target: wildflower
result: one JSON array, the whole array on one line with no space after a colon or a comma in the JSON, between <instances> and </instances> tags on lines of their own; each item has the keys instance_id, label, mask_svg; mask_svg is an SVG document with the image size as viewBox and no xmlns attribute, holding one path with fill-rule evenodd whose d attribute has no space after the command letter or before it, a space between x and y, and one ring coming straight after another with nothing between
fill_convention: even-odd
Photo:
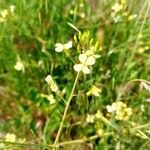
<instances>
[{"instance_id":1,"label":"wildflower","mask_svg":"<svg viewBox=\"0 0 150 150\"><path fill-rule=\"evenodd\" d=\"M116 107L115 103L111 104L113 105L107 105L106 108L109 113L115 112L117 108Z\"/></svg>"},{"instance_id":2,"label":"wildflower","mask_svg":"<svg viewBox=\"0 0 150 150\"><path fill-rule=\"evenodd\" d=\"M72 10L71 9L69 13L72 15L74 14L74 11Z\"/></svg>"},{"instance_id":3,"label":"wildflower","mask_svg":"<svg viewBox=\"0 0 150 150\"><path fill-rule=\"evenodd\" d=\"M88 96L92 94L96 96L97 97L98 97L100 92L102 92L100 91L102 90L97 87L93 85L90 90L86 93L87 95Z\"/></svg>"},{"instance_id":4,"label":"wildflower","mask_svg":"<svg viewBox=\"0 0 150 150\"><path fill-rule=\"evenodd\" d=\"M120 0L121 4L125 4L126 2L126 0L121 0L121 2Z\"/></svg>"},{"instance_id":5,"label":"wildflower","mask_svg":"<svg viewBox=\"0 0 150 150\"><path fill-rule=\"evenodd\" d=\"M102 136L104 132L102 129L98 129L97 134L100 136Z\"/></svg>"},{"instance_id":6,"label":"wildflower","mask_svg":"<svg viewBox=\"0 0 150 150\"><path fill-rule=\"evenodd\" d=\"M95 115L95 118L100 119L102 115L99 109Z\"/></svg>"},{"instance_id":7,"label":"wildflower","mask_svg":"<svg viewBox=\"0 0 150 150\"><path fill-rule=\"evenodd\" d=\"M126 104L120 101L116 102L111 104L113 105L107 105L106 108L109 113L113 113L114 111L115 115L115 118L118 120L128 120L129 118L132 114L132 109L128 107L127 106Z\"/></svg>"},{"instance_id":8,"label":"wildflower","mask_svg":"<svg viewBox=\"0 0 150 150\"><path fill-rule=\"evenodd\" d=\"M22 62L21 61L17 61L14 67L15 70L22 71L24 72L24 66Z\"/></svg>"},{"instance_id":9,"label":"wildflower","mask_svg":"<svg viewBox=\"0 0 150 150\"><path fill-rule=\"evenodd\" d=\"M137 16L137 14L133 14L135 15L129 15L128 17L128 21L130 21L136 18Z\"/></svg>"},{"instance_id":10,"label":"wildflower","mask_svg":"<svg viewBox=\"0 0 150 150\"><path fill-rule=\"evenodd\" d=\"M43 97L47 99L50 103L50 104L54 104L56 101L53 95L51 94L49 95L41 94L41 97Z\"/></svg>"},{"instance_id":11,"label":"wildflower","mask_svg":"<svg viewBox=\"0 0 150 150\"><path fill-rule=\"evenodd\" d=\"M138 36L138 38L141 38L139 39L143 38L143 34L141 33L139 33Z\"/></svg>"},{"instance_id":12,"label":"wildflower","mask_svg":"<svg viewBox=\"0 0 150 150\"><path fill-rule=\"evenodd\" d=\"M84 7L84 3L80 3L79 5L82 9Z\"/></svg>"},{"instance_id":13,"label":"wildflower","mask_svg":"<svg viewBox=\"0 0 150 150\"><path fill-rule=\"evenodd\" d=\"M7 133L5 136L5 141L8 142L15 142L16 140L16 135L14 134Z\"/></svg>"},{"instance_id":14,"label":"wildflower","mask_svg":"<svg viewBox=\"0 0 150 150\"><path fill-rule=\"evenodd\" d=\"M0 13L2 17L2 18L6 18L6 17L8 14L8 10L5 9L0 12Z\"/></svg>"},{"instance_id":15,"label":"wildflower","mask_svg":"<svg viewBox=\"0 0 150 150\"><path fill-rule=\"evenodd\" d=\"M115 3L111 8L115 13L119 12L122 8L123 10L123 5L118 3Z\"/></svg>"},{"instance_id":16,"label":"wildflower","mask_svg":"<svg viewBox=\"0 0 150 150\"><path fill-rule=\"evenodd\" d=\"M10 7L9 8L11 13L14 13L15 7L14 5L10 5Z\"/></svg>"},{"instance_id":17,"label":"wildflower","mask_svg":"<svg viewBox=\"0 0 150 150\"><path fill-rule=\"evenodd\" d=\"M89 74L90 73L90 69L87 67L93 65L95 62L95 58L92 56L88 56L85 54L80 54L79 57L79 59L81 63L80 64L76 64L74 65L74 69L76 72L80 72L81 71L86 74Z\"/></svg>"},{"instance_id":18,"label":"wildflower","mask_svg":"<svg viewBox=\"0 0 150 150\"><path fill-rule=\"evenodd\" d=\"M48 84L53 92L57 92L58 90L58 86L57 85L52 78L51 74L50 76L49 74L45 79L45 80Z\"/></svg>"},{"instance_id":19,"label":"wildflower","mask_svg":"<svg viewBox=\"0 0 150 150\"><path fill-rule=\"evenodd\" d=\"M81 18L85 18L85 13L81 13L80 16Z\"/></svg>"},{"instance_id":20,"label":"wildflower","mask_svg":"<svg viewBox=\"0 0 150 150\"><path fill-rule=\"evenodd\" d=\"M55 51L60 52L61 52L66 49L68 50L69 49L72 47L72 41L67 42L69 43L63 44L59 43L55 44L55 48L56 46Z\"/></svg>"},{"instance_id":21,"label":"wildflower","mask_svg":"<svg viewBox=\"0 0 150 150\"><path fill-rule=\"evenodd\" d=\"M94 53L94 49L95 48L91 47L91 50L86 50L85 53L87 56L92 56L94 58L92 59L100 58L100 55L95 55Z\"/></svg>"},{"instance_id":22,"label":"wildflower","mask_svg":"<svg viewBox=\"0 0 150 150\"><path fill-rule=\"evenodd\" d=\"M121 22L122 20L121 16L119 15L115 16L114 15L113 19L115 23Z\"/></svg>"},{"instance_id":23,"label":"wildflower","mask_svg":"<svg viewBox=\"0 0 150 150\"><path fill-rule=\"evenodd\" d=\"M87 114L86 122L89 123L93 123L95 118L94 115Z\"/></svg>"},{"instance_id":24,"label":"wildflower","mask_svg":"<svg viewBox=\"0 0 150 150\"><path fill-rule=\"evenodd\" d=\"M123 109L124 108L121 109L117 111L116 110L116 114L115 118L118 120L128 120L129 118L132 114L132 109L130 108L125 108Z\"/></svg>"}]
</instances>

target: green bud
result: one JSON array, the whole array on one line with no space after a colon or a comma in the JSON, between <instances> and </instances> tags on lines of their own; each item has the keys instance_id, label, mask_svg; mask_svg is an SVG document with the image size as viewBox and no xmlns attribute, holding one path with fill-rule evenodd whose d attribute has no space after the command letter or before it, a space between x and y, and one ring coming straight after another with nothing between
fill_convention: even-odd
<instances>
[{"instance_id":1,"label":"green bud","mask_svg":"<svg viewBox=\"0 0 150 150\"><path fill-rule=\"evenodd\" d=\"M81 53L81 49L80 45L77 45L77 52L80 53Z\"/></svg>"},{"instance_id":2,"label":"green bud","mask_svg":"<svg viewBox=\"0 0 150 150\"><path fill-rule=\"evenodd\" d=\"M74 35L74 40L77 44L78 42L77 35Z\"/></svg>"}]
</instances>

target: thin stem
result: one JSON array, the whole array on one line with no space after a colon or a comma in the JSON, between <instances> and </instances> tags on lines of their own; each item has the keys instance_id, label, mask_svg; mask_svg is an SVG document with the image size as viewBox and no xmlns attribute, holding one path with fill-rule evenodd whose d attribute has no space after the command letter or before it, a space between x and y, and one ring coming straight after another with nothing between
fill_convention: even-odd
<instances>
[{"instance_id":1,"label":"thin stem","mask_svg":"<svg viewBox=\"0 0 150 150\"><path fill-rule=\"evenodd\" d=\"M62 146L75 144L84 143L90 141L92 141L100 137L108 136L113 135L113 132L110 132L106 133L101 136L100 135L96 135L89 137L83 137L85 138L75 140L67 141L59 143L58 142L58 146Z\"/></svg>"},{"instance_id":2,"label":"thin stem","mask_svg":"<svg viewBox=\"0 0 150 150\"><path fill-rule=\"evenodd\" d=\"M57 133L56 139L55 140L54 145L55 149L54 147L55 150L57 144L59 140L59 139L63 126L66 116L70 103L73 96L76 85L79 77L80 72L78 72L75 80L74 83L72 90L67 102L64 112L63 117L61 123L59 127L59 129Z\"/></svg>"},{"instance_id":3,"label":"thin stem","mask_svg":"<svg viewBox=\"0 0 150 150\"><path fill-rule=\"evenodd\" d=\"M39 144L25 143L9 142L1 140L0 140L0 143L13 145L25 147L25 146L36 147L40 147L51 148L54 146L51 145Z\"/></svg>"},{"instance_id":4,"label":"thin stem","mask_svg":"<svg viewBox=\"0 0 150 150\"><path fill-rule=\"evenodd\" d=\"M87 142L92 141L100 137L110 136L114 134L113 132L107 132L109 133L105 133L101 135L96 135L98 134L89 137L85 137L81 139L72 140L58 143L57 146L62 146L76 144L83 143ZM53 145L43 144L39 144L25 143L10 142L8 142L0 140L0 143L8 144L13 145L19 146L23 146L38 147L53 148L54 148Z\"/></svg>"}]
</instances>

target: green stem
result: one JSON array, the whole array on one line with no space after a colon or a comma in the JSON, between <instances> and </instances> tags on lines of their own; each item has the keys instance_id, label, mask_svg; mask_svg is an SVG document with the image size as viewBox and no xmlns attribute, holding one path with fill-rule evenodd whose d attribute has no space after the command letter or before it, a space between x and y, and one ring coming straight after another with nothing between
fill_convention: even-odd
<instances>
[{"instance_id":1,"label":"green stem","mask_svg":"<svg viewBox=\"0 0 150 150\"><path fill-rule=\"evenodd\" d=\"M57 133L55 141L53 147L54 145L54 149L53 150L57 149L56 148L57 142L58 144L59 139L63 126L66 116L70 103L73 96L76 85L79 77L80 72L78 72L75 80L74 83L72 90L67 102L64 112L63 117L61 123L59 127L59 129Z\"/></svg>"},{"instance_id":2,"label":"green stem","mask_svg":"<svg viewBox=\"0 0 150 150\"><path fill-rule=\"evenodd\" d=\"M57 143L58 146L63 146L75 144L78 144L92 141L100 137L110 136L114 134L113 132L107 132L109 133L105 133L101 135L96 135L98 134L88 137L83 137L82 139L78 139L69 141L61 142L62 143ZM0 143L11 145L21 146L24 147L22 146L26 147L25 146L35 147L50 148L54 148L53 145L43 144L39 144L25 143L10 142L8 142L0 140Z\"/></svg>"},{"instance_id":3,"label":"green stem","mask_svg":"<svg viewBox=\"0 0 150 150\"><path fill-rule=\"evenodd\" d=\"M113 132L110 132L102 134L102 136L98 135L97 134L89 137L83 137L85 138L75 140L62 142L57 144L59 145L57 146L62 146L76 144L88 142L92 141L100 137L108 136L113 135Z\"/></svg>"}]
</instances>

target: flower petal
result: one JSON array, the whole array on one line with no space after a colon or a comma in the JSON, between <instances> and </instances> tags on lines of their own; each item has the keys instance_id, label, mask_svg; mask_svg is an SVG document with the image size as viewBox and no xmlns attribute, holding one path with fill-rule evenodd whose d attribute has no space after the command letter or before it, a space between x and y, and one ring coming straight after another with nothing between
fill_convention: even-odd
<instances>
[{"instance_id":1,"label":"flower petal","mask_svg":"<svg viewBox=\"0 0 150 150\"><path fill-rule=\"evenodd\" d=\"M87 66L88 65L92 65L95 64L95 58L93 56L89 56L86 61Z\"/></svg>"},{"instance_id":2,"label":"flower petal","mask_svg":"<svg viewBox=\"0 0 150 150\"><path fill-rule=\"evenodd\" d=\"M55 48L56 46L55 51L60 52L62 52L64 48L63 44L59 43L57 43L56 45L55 43Z\"/></svg>"},{"instance_id":3,"label":"flower petal","mask_svg":"<svg viewBox=\"0 0 150 150\"><path fill-rule=\"evenodd\" d=\"M65 49L70 49L72 46L72 41L70 41L64 45Z\"/></svg>"},{"instance_id":4,"label":"flower petal","mask_svg":"<svg viewBox=\"0 0 150 150\"><path fill-rule=\"evenodd\" d=\"M73 67L76 72L78 72L82 70L83 64L75 64L74 67Z\"/></svg>"},{"instance_id":5,"label":"flower petal","mask_svg":"<svg viewBox=\"0 0 150 150\"><path fill-rule=\"evenodd\" d=\"M82 63L86 63L87 57L85 54L80 54L79 57L80 62Z\"/></svg>"},{"instance_id":6,"label":"flower petal","mask_svg":"<svg viewBox=\"0 0 150 150\"><path fill-rule=\"evenodd\" d=\"M82 69L82 72L85 74L89 74L90 72L90 70L85 64Z\"/></svg>"}]
</instances>

